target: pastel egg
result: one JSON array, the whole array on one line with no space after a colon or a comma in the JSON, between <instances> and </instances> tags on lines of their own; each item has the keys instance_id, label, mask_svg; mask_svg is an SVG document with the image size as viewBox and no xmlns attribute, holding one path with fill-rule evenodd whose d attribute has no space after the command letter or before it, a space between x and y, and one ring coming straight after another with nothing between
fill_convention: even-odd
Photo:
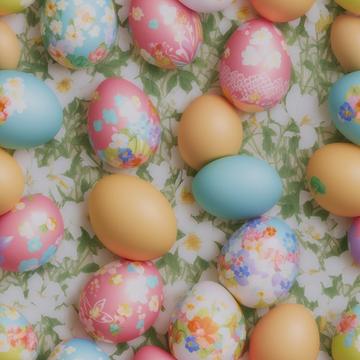
<instances>
[{"instance_id":1,"label":"pastel egg","mask_svg":"<svg viewBox=\"0 0 360 360\"><path fill-rule=\"evenodd\" d=\"M336 3L345 9L355 14L359 15L360 13L360 2L357 0L335 0Z\"/></svg>"},{"instance_id":2,"label":"pastel egg","mask_svg":"<svg viewBox=\"0 0 360 360\"><path fill-rule=\"evenodd\" d=\"M289 87L292 66L283 36L279 30L270 22L263 19L255 19L244 23L235 31L226 44L225 51L220 64L220 84L225 95L235 106L244 111L249 112L259 112L273 107L280 102L287 92Z\"/></svg>"},{"instance_id":3,"label":"pastel egg","mask_svg":"<svg viewBox=\"0 0 360 360\"><path fill-rule=\"evenodd\" d=\"M62 217L59 210L52 200L40 194L23 197L13 210L0 217L0 266L3 270L15 272L24 272L34 270L38 268L49 261L55 253L64 234L64 226Z\"/></svg>"},{"instance_id":4,"label":"pastel egg","mask_svg":"<svg viewBox=\"0 0 360 360\"><path fill-rule=\"evenodd\" d=\"M21 149L34 147L48 142L55 136L62 126L63 115L61 106L56 96L46 84L31 74L15 71L0 71L0 146L11 149Z\"/></svg>"},{"instance_id":5,"label":"pastel egg","mask_svg":"<svg viewBox=\"0 0 360 360\"><path fill-rule=\"evenodd\" d=\"M201 169L195 177L192 186L192 191L196 201L206 211L215 216L225 219L232 219L236 220L256 217L262 215L273 207L278 201L282 194L282 185L281 180L276 170L269 165L266 161L253 157L245 155L227 156L226 157L213 161Z\"/></svg>"},{"instance_id":6,"label":"pastel egg","mask_svg":"<svg viewBox=\"0 0 360 360\"><path fill-rule=\"evenodd\" d=\"M6 15L22 11L34 3L35 0L1 0L0 5L0 16Z\"/></svg>"},{"instance_id":7,"label":"pastel egg","mask_svg":"<svg viewBox=\"0 0 360 360\"><path fill-rule=\"evenodd\" d=\"M244 348L246 336L245 319L239 306L229 292L220 285L214 282L208 281L204 281L195 285L182 302L179 303L171 318L168 335L170 348L172 353L177 360L198 360L205 359L214 360L219 359L238 360Z\"/></svg>"},{"instance_id":8,"label":"pastel egg","mask_svg":"<svg viewBox=\"0 0 360 360\"><path fill-rule=\"evenodd\" d=\"M71 69L75 69L87 67L95 65L104 60L108 55L116 41L117 31L117 17L114 5L112 0L93 1L79 0L46 0L43 6L41 16L41 31L44 44L51 57L60 64Z\"/></svg>"},{"instance_id":9,"label":"pastel egg","mask_svg":"<svg viewBox=\"0 0 360 360\"><path fill-rule=\"evenodd\" d=\"M17 39L16 35L10 27L4 22L0 21L0 70L7 70L16 69L18 65L20 58L21 52L19 40Z\"/></svg>"},{"instance_id":10,"label":"pastel egg","mask_svg":"<svg viewBox=\"0 0 360 360\"><path fill-rule=\"evenodd\" d=\"M119 78L109 78L102 82L97 89L89 108L88 117L88 129L91 143L95 151L102 161L115 168L131 168L139 166L145 163L156 151L159 145L161 138L161 128L159 116L151 101L144 92L127 80Z\"/></svg>"},{"instance_id":11,"label":"pastel egg","mask_svg":"<svg viewBox=\"0 0 360 360\"><path fill-rule=\"evenodd\" d=\"M0 304L0 356L1 360L20 360L24 359L29 360L35 360L37 356L38 341L35 333L32 327L24 317L13 307L2 304Z\"/></svg>"},{"instance_id":12,"label":"pastel egg","mask_svg":"<svg viewBox=\"0 0 360 360\"><path fill-rule=\"evenodd\" d=\"M232 3L232 0L180 0L181 4L182 3L189 8L195 11L205 13L209 13L218 11L223 10L227 7Z\"/></svg>"},{"instance_id":13,"label":"pastel egg","mask_svg":"<svg viewBox=\"0 0 360 360\"><path fill-rule=\"evenodd\" d=\"M165 351L158 347L149 345L150 346L145 346L140 349L135 355L134 360L148 360L152 359L161 360L176 360L175 358Z\"/></svg>"},{"instance_id":14,"label":"pastel egg","mask_svg":"<svg viewBox=\"0 0 360 360\"><path fill-rule=\"evenodd\" d=\"M132 0L130 8L129 23L135 43L140 50L140 53L145 60L152 64L165 69L172 69L190 64L194 59L203 40L202 27L199 15L186 7L176 0L153 0L150 2L147 0Z\"/></svg>"},{"instance_id":15,"label":"pastel egg","mask_svg":"<svg viewBox=\"0 0 360 360\"><path fill-rule=\"evenodd\" d=\"M358 217L353 219L350 229L349 228L347 239L348 237L348 243L350 252L354 260L357 264L360 264L360 217Z\"/></svg>"},{"instance_id":16,"label":"pastel egg","mask_svg":"<svg viewBox=\"0 0 360 360\"><path fill-rule=\"evenodd\" d=\"M231 236L228 242L223 248L218 260L219 280L241 304L251 308L260 308L269 307L288 294L297 276L299 267L299 245L295 234L285 222L276 218L263 217L250 220Z\"/></svg>"},{"instance_id":17,"label":"pastel egg","mask_svg":"<svg viewBox=\"0 0 360 360\"><path fill-rule=\"evenodd\" d=\"M48 360L110 360L107 354L100 349L94 342L86 339L81 339L75 338L67 341L64 341L57 345L51 354Z\"/></svg>"},{"instance_id":18,"label":"pastel egg","mask_svg":"<svg viewBox=\"0 0 360 360\"><path fill-rule=\"evenodd\" d=\"M129 341L140 336L151 327L157 318L163 301L163 284L161 276L152 262L133 262L125 260L117 260L103 267L90 279L81 293L79 309L80 319L86 331L97 340L115 344Z\"/></svg>"}]
</instances>

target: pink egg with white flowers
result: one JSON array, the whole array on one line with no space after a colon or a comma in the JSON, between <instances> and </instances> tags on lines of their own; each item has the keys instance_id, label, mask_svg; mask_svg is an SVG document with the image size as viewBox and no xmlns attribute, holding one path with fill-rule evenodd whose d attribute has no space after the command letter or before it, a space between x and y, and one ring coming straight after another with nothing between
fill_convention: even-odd
<instances>
[{"instance_id":1,"label":"pink egg with white flowers","mask_svg":"<svg viewBox=\"0 0 360 360\"><path fill-rule=\"evenodd\" d=\"M0 266L4 271L19 272L24 272L34 270L46 263L52 258L56 251L64 234L64 225L62 216L59 209L52 200L47 197L40 194L23 197L13 210L0 217Z\"/></svg>"},{"instance_id":2,"label":"pink egg with white flowers","mask_svg":"<svg viewBox=\"0 0 360 360\"><path fill-rule=\"evenodd\" d=\"M136 354L133 360L176 360L174 357L160 348L156 346L154 346L148 345L150 346L145 346L140 349Z\"/></svg>"},{"instance_id":3,"label":"pink egg with white flowers","mask_svg":"<svg viewBox=\"0 0 360 360\"><path fill-rule=\"evenodd\" d=\"M134 262L126 260L118 260L103 267L90 279L81 293L79 309L80 319L86 331L96 340L116 344L132 340L140 336L151 327L157 318L163 302L163 282L160 274L154 264L150 261L142 262Z\"/></svg>"},{"instance_id":4,"label":"pink egg with white flowers","mask_svg":"<svg viewBox=\"0 0 360 360\"><path fill-rule=\"evenodd\" d=\"M165 69L172 69L190 64L195 58L203 39L202 25L198 14L185 6L177 0L132 0L130 8L129 22L135 43L140 50L140 53L146 61L152 64Z\"/></svg>"},{"instance_id":5,"label":"pink egg with white flowers","mask_svg":"<svg viewBox=\"0 0 360 360\"><path fill-rule=\"evenodd\" d=\"M271 22L261 19L254 19L243 24L235 31L226 44L225 51L220 64L220 84L225 95L238 109L248 112L260 112L271 108L278 104L286 94L289 88L292 66L283 35Z\"/></svg>"}]
</instances>

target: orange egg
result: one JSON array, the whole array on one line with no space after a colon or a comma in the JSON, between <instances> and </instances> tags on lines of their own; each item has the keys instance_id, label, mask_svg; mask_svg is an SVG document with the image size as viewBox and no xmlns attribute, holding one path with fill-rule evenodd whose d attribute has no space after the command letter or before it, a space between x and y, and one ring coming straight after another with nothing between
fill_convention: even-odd
<instances>
[{"instance_id":1,"label":"orange egg","mask_svg":"<svg viewBox=\"0 0 360 360\"><path fill-rule=\"evenodd\" d=\"M10 27L4 22L0 21L0 69L5 70L9 70L16 69L18 65L20 58L21 53L19 40L17 39L16 35Z\"/></svg>"}]
</instances>

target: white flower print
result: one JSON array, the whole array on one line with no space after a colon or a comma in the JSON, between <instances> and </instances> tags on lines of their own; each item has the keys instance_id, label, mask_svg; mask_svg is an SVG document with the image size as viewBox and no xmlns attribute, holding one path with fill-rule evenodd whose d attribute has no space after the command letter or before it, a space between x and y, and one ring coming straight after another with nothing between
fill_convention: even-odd
<instances>
[{"instance_id":1,"label":"white flower print","mask_svg":"<svg viewBox=\"0 0 360 360\"><path fill-rule=\"evenodd\" d=\"M81 47L83 44L85 39L80 28L78 28L73 25L69 25L67 28L66 32L65 37L69 42L72 46L77 47Z\"/></svg>"},{"instance_id":2,"label":"white flower print","mask_svg":"<svg viewBox=\"0 0 360 360\"><path fill-rule=\"evenodd\" d=\"M242 63L243 65L252 66L256 66L264 59L261 59L261 57L256 47L248 45L241 55L243 60L242 59Z\"/></svg>"},{"instance_id":3,"label":"white flower print","mask_svg":"<svg viewBox=\"0 0 360 360\"><path fill-rule=\"evenodd\" d=\"M66 9L68 5L68 1L66 0L60 0L59 2L58 0L57 7L58 9L62 11L66 10Z\"/></svg>"},{"instance_id":4,"label":"white flower print","mask_svg":"<svg viewBox=\"0 0 360 360\"><path fill-rule=\"evenodd\" d=\"M278 50L273 50L264 57L264 59L263 63L264 67L270 70L275 69L279 69L281 65L281 60L282 58L280 52L276 51Z\"/></svg>"},{"instance_id":5,"label":"white flower print","mask_svg":"<svg viewBox=\"0 0 360 360\"><path fill-rule=\"evenodd\" d=\"M146 278L145 276L136 276L138 277L132 279L128 281L127 282L125 286L125 292L127 295L130 302L139 302L143 304L147 304L147 300L148 288ZM134 289L138 289L135 292Z\"/></svg>"},{"instance_id":6,"label":"white flower print","mask_svg":"<svg viewBox=\"0 0 360 360\"><path fill-rule=\"evenodd\" d=\"M121 148L126 148L128 147L129 137L121 133L116 133L112 135L112 141L110 144L110 148L116 149Z\"/></svg>"},{"instance_id":7,"label":"white flower print","mask_svg":"<svg viewBox=\"0 0 360 360\"><path fill-rule=\"evenodd\" d=\"M87 5L82 5L77 8L76 11L76 16L74 22L75 22L75 26L79 28L80 29L86 30L95 22L96 16L96 12L94 8L90 5L85 4Z\"/></svg>"},{"instance_id":8,"label":"white flower print","mask_svg":"<svg viewBox=\"0 0 360 360\"><path fill-rule=\"evenodd\" d=\"M57 35L60 35L62 31L62 25L63 23L61 21L57 20L52 20L50 24L50 28L53 33Z\"/></svg>"},{"instance_id":9,"label":"white flower print","mask_svg":"<svg viewBox=\"0 0 360 360\"><path fill-rule=\"evenodd\" d=\"M34 237L35 235L35 233L31 222L30 221L26 221L20 225L18 229L19 235L26 238L26 239L30 239Z\"/></svg>"},{"instance_id":10,"label":"white flower print","mask_svg":"<svg viewBox=\"0 0 360 360\"><path fill-rule=\"evenodd\" d=\"M267 29L268 28L263 27L262 28L254 32L251 37L250 42L251 45L262 46L268 46L271 41L272 41L273 37L272 33Z\"/></svg>"},{"instance_id":11,"label":"white flower print","mask_svg":"<svg viewBox=\"0 0 360 360\"><path fill-rule=\"evenodd\" d=\"M153 295L150 300L149 305L149 307L150 311L155 312L157 312L159 309L159 299L157 295Z\"/></svg>"},{"instance_id":12,"label":"white flower print","mask_svg":"<svg viewBox=\"0 0 360 360\"><path fill-rule=\"evenodd\" d=\"M91 37L98 37L100 33L100 27L96 25L92 27L89 31L90 32L88 32Z\"/></svg>"},{"instance_id":13,"label":"white flower print","mask_svg":"<svg viewBox=\"0 0 360 360\"><path fill-rule=\"evenodd\" d=\"M159 8L160 14L161 14L165 25L168 25L175 24L175 22L177 15L177 11L176 7L167 5L161 4Z\"/></svg>"},{"instance_id":14,"label":"white flower print","mask_svg":"<svg viewBox=\"0 0 360 360\"><path fill-rule=\"evenodd\" d=\"M105 10L105 15L101 18L101 22L109 24L113 24L115 21L115 15L112 7L107 7Z\"/></svg>"}]
</instances>

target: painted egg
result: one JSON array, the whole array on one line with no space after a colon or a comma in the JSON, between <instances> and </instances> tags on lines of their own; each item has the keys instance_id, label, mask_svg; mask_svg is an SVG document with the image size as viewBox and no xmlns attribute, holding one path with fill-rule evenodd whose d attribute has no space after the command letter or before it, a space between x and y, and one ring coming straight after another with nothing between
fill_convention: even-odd
<instances>
[{"instance_id":1,"label":"painted egg","mask_svg":"<svg viewBox=\"0 0 360 360\"><path fill-rule=\"evenodd\" d=\"M140 349L136 354L134 358L134 360L148 360L152 359L161 360L176 360L174 357L160 348L155 346L145 346Z\"/></svg>"},{"instance_id":2,"label":"painted egg","mask_svg":"<svg viewBox=\"0 0 360 360\"><path fill-rule=\"evenodd\" d=\"M79 311L80 319L86 331L97 340L115 344L129 341L140 336L151 327L157 318L163 301L163 282L160 274L152 262L133 262L125 260L118 260L103 267L91 278L81 293Z\"/></svg>"},{"instance_id":3,"label":"painted egg","mask_svg":"<svg viewBox=\"0 0 360 360\"><path fill-rule=\"evenodd\" d=\"M1 0L0 3L0 16L7 15L13 13L20 12L22 11L34 3L35 0Z\"/></svg>"},{"instance_id":4,"label":"painted egg","mask_svg":"<svg viewBox=\"0 0 360 360\"><path fill-rule=\"evenodd\" d=\"M13 30L4 22L0 21L0 69L7 70L16 69L18 65L20 58L21 52L20 43L15 34Z\"/></svg>"},{"instance_id":5,"label":"painted egg","mask_svg":"<svg viewBox=\"0 0 360 360\"><path fill-rule=\"evenodd\" d=\"M310 159L307 168L307 179L311 193L319 205L326 210L335 215L345 217L355 217L360 216L360 173L358 170L360 167L360 148L355 145L347 143L333 143L325 146L317 150Z\"/></svg>"},{"instance_id":6,"label":"painted egg","mask_svg":"<svg viewBox=\"0 0 360 360\"><path fill-rule=\"evenodd\" d=\"M60 64L71 69L83 68L97 64L104 60L107 56L115 43L117 34L117 17L112 0L91 1L83 0L46 0L41 12L41 31L45 47L48 51L51 57Z\"/></svg>"},{"instance_id":7,"label":"painted egg","mask_svg":"<svg viewBox=\"0 0 360 360\"><path fill-rule=\"evenodd\" d=\"M0 146L11 149L21 149L35 147L48 142L55 136L62 126L63 115L61 106L56 96L46 84L31 74L15 71L0 71Z\"/></svg>"},{"instance_id":8,"label":"painted egg","mask_svg":"<svg viewBox=\"0 0 360 360\"><path fill-rule=\"evenodd\" d=\"M51 354L48 360L110 360L107 354L100 349L94 342L86 339L79 339L75 338L70 340L63 342L57 345Z\"/></svg>"},{"instance_id":9,"label":"painted egg","mask_svg":"<svg viewBox=\"0 0 360 360\"><path fill-rule=\"evenodd\" d=\"M127 80L119 78L109 78L102 82L96 91L89 108L88 119L88 129L91 143L95 151L101 160L113 167L118 168L132 168L144 164L155 153L159 145L161 138L161 128L159 116L151 101L144 92Z\"/></svg>"},{"instance_id":10,"label":"painted egg","mask_svg":"<svg viewBox=\"0 0 360 360\"><path fill-rule=\"evenodd\" d=\"M360 15L360 4L359 0L335 0L336 3L345 9L355 14Z\"/></svg>"},{"instance_id":11,"label":"painted egg","mask_svg":"<svg viewBox=\"0 0 360 360\"><path fill-rule=\"evenodd\" d=\"M246 337L245 319L239 306L229 292L220 285L214 282L208 281L204 281L195 285L190 292L182 302L178 304L177 308L172 316L169 328L169 344L172 353L177 360L199 360L203 359L214 360L221 359L238 360L244 348Z\"/></svg>"},{"instance_id":12,"label":"painted egg","mask_svg":"<svg viewBox=\"0 0 360 360\"><path fill-rule=\"evenodd\" d=\"M209 13L223 10L227 7L231 5L232 1L233 0L180 0L181 4L182 3L189 8L195 11L205 13Z\"/></svg>"},{"instance_id":13,"label":"painted egg","mask_svg":"<svg viewBox=\"0 0 360 360\"><path fill-rule=\"evenodd\" d=\"M225 96L237 107L241 110L248 112L259 112L274 107L286 94L289 87L291 72L291 61L287 51L285 42L282 34L272 23L262 19L255 19L247 22L240 26L233 34L230 38L226 46L225 51L220 64L220 83Z\"/></svg>"},{"instance_id":14,"label":"painted egg","mask_svg":"<svg viewBox=\"0 0 360 360\"><path fill-rule=\"evenodd\" d=\"M32 327L24 317L14 308L6 305L0 304L0 360L35 360L37 355L38 342L37 337Z\"/></svg>"},{"instance_id":15,"label":"painted egg","mask_svg":"<svg viewBox=\"0 0 360 360\"><path fill-rule=\"evenodd\" d=\"M281 180L276 170L263 160L253 157L245 155L235 155L216 160L207 165L198 172L194 179L192 186L192 192L198 204L209 213L224 219L234 219L234 220L251 218L259 216L271 209L278 201L282 194L282 185Z\"/></svg>"},{"instance_id":16,"label":"painted egg","mask_svg":"<svg viewBox=\"0 0 360 360\"><path fill-rule=\"evenodd\" d=\"M287 224L277 218L261 217L249 221L233 234L227 243L223 248L218 260L218 269L220 282L226 287L241 304L251 308L258 308L269 307L288 294L298 274L299 262L299 246L296 236Z\"/></svg>"},{"instance_id":17,"label":"painted egg","mask_svg":"<svg viewBox=\"0 0 360 360\"><path fill-rule=\"evenodd\" d=\"M353 258L357 264L360 264L360 217L358 217L353 219L351 226L348 232L348 243L350 252Z\"/></svg>"},{"instance_id":18,"label":"painted egg","mask_svg":"<svg viewBox=\"0 0 360 360\"><path fill-rule=\"evenodd\" d=\"M42 195L38 194L22 198L13 210L0 217L0 267L6 271L19 272L24 272L34 270L46 263L50 260L55 253L64 234L64 226L62 217L59 210L52 200Z\"/></svg>"},{"instance_id":19,"label":"painted egg","mask_svg":"<svg viewBox=\"0 0 360 360\"><path fill-rule=\"evenodd\" d=\"M153 0L150 2L147 0L132 0L130 9L129 22L135 43L138 47L143 58L150 63L159 67L167 69L172 69L190 64L194 59L203 40L202 27L199 15L186 7L176 0Z\"/></svg>"}]
</instances>

